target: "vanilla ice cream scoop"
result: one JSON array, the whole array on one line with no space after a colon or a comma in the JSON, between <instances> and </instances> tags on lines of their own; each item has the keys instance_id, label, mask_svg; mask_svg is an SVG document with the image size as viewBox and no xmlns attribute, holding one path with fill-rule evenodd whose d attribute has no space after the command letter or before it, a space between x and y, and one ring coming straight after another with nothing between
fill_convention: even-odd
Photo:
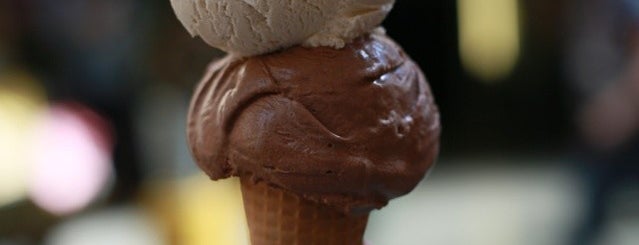
<instances>
[{"instance_id":1,"label":"vanilla ice cream scoop","mask_svg":"<svg viewBox=\"0 0 639 245\"><path fill-rule=\"evenodd\" d=\"M210 45L235 55L242 56L250 56L262 54L300 44L313 47L324 46L340 48L353 39L377 28L391 9L395 0L170 0L178 18L192 36L199 36Z\"/></svg>"}]
</instances>

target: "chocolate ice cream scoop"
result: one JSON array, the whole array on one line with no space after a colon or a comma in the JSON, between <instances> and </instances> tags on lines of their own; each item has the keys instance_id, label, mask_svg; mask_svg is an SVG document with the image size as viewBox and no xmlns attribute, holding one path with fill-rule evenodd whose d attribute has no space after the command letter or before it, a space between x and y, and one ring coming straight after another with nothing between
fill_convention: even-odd
<instances>
[{"instance_id":1,"label":"chocolate ice cream scoop","mask_svg":"<svg viewBox=\"0 0 639 245\"><path fill-rule=\"evenodd\" d=\"M418 67L395 42L385 36L374 34L361 37L339 50L328 47L307 48L298 46L275 53L247 58L229 56L212 64L196 91L191 107L188 125L189 144L198 164L212 179L239 176L292 192L308 200L333 207L345 213L363 213L385 206L390 199L406 194L414 188L433 164L438 152L440 131L439 114L425 78Z\"/></svg>"}]
</instances>

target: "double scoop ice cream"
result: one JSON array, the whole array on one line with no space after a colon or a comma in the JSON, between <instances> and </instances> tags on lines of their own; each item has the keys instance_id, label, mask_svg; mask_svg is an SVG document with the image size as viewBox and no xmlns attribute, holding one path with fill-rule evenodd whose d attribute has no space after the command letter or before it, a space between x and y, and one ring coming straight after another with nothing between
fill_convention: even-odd
<instances>
[{"instance_id":1,"label":"double scoop ice cream","mask_svg":"<svg viewBox=\"0 0 639 245\"><path fill-rule=\"evenodd\" d=\"M228 52L227 56L212 63L195 91L188 119L188 142L197 164L214 180L236 176L241 179L244 201L253 245L268 244L338 244L361 245L368 215L372 210L382 208L389 200L408 193L417 185L433 165L438 154L440 130L439 113L426 80L420 69L399 46L382 32L376 31L395 1L389 0L171 0L177 15L191 34L199 36L212 46Z\"/></svg>"}]
</instances>

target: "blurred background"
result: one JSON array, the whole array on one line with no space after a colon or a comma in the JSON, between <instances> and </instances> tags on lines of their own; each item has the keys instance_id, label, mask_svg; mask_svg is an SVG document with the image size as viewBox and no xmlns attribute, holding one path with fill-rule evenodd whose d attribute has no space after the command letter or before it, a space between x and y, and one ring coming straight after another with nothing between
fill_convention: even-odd
<instances>
[{"instance_id":1,"label":"blurred background","mask_svg":"<svg viewBox=\"0 0 639 245\"><path fill-rule=\"evenodd\" d=\"M396 39L426 72L440 108L444 127L441 156L435 171L409 195L392 201L387 208L374 212L365 238L375 245L472 244L491 245L586 244L639 245L639 0L400 0L384 24L390 36ZM189 36L174 17L168 0L1 0L0 5L0 245L74 245L85 244L178 245L247 244L245 223L237 180L210 182L195 166L186 147L185 122L190 95L208 63L224 54Z\"/></svg>"}]
</instances>

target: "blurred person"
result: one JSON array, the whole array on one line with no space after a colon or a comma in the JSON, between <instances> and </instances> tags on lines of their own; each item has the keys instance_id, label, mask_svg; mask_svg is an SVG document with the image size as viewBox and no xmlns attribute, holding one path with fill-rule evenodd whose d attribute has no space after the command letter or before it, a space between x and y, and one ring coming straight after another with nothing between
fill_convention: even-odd
<instances>
[{"instance_id":1,"label":"blurred person","mask_svg":"<svg viewBox=\"0 0 639 245\"><path fill-rule=\"evenodd\" d=\"M583 146L579 158L585 174L586 186L585 214L571 242L576 245L594 244L601 238L601 234L610 222L615 197L625 188L631 188L635 190L639 187L639 0L582 0L573 2L567 9L572 10L569 14L568 51L567 67L574 86L579 103L577 119L580 138ZM639 216L639 209L635 206L631 212ZM639 194L639 191L630 191L631 195Z\"/></svg>"}]
</instances>

